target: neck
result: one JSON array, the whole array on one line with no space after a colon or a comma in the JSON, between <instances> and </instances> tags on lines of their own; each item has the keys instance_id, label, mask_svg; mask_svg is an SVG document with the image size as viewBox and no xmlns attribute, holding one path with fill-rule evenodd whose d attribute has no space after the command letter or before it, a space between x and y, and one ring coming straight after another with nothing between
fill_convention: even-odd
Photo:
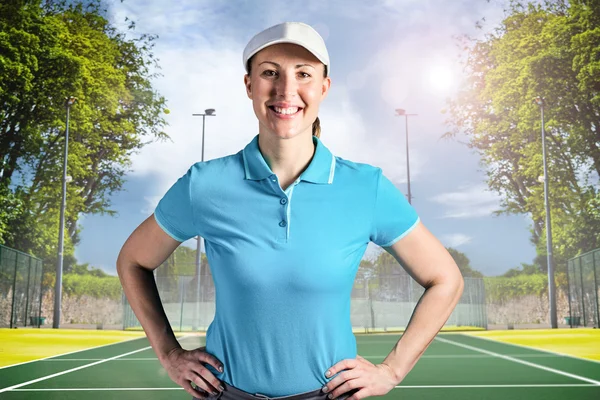
<instances>
[{"instance_id":1,"label":"neck","mask_svg":"<svg viewBox=\"0 0 600 400\"><path fill-rule=\"evenodd\" d=\"M259 148L268 165L278 178L282 189L285 189L298 178L303 171L307 168L315 152L315 148L312 137L312 132L307 132L288 139L282 139L266 134L259 134Z\"/></svg>"}]
</instances>

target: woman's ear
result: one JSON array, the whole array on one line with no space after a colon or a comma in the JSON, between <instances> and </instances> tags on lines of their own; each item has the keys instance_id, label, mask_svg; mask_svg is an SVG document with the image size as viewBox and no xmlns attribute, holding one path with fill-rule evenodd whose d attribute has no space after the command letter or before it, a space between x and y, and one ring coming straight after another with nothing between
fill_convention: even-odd
<instances>
[{"instance_id":1,"label":"woman's ear","mask_svg":"<svg viewBox=\"0 0 600 400\"><path fill-rule=\"evenodd\" d=\"M245 75L244 76L244 83L246 90L247 95L249 99L252 99L252 93L251 80L249 75L247 74Z\"/></svg>"},{"instance_id":2,"label":"woman's ear","mask_svg":"<svg viewBox=\"0 0 600 400\"><path fill-rule=\"evenodd\" d=\"M329 77L327 77L323 79L322 90L322 97L323 99L328 96L327 95L329 91L331 84L331 78Z\"/></svg>"}]
</instances>

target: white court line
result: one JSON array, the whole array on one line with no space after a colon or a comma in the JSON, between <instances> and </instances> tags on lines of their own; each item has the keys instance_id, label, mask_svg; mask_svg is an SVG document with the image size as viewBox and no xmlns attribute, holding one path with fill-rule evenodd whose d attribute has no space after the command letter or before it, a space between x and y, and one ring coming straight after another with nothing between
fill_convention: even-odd
<instances>
[{"instance_id":1,"label":"white court line","mask_svg":"<svg viewBox=\"0 0 600 400\"><path fill-rule=\"evenodd\" d=\"M476 358L494 358L495 356L488 355L482 354L461 354L459 355L422 355L419 359L427 358L432 359L452 359L463 358L467 359ZM511 354L511 356L516 357L523 357L546 358L559 358L559 355L545 354ZM384 358L389 357L386 355L365 355L364 358Z\"/></svg>"},{"instance_id":2,"label":"white court line","mask_svg":"<svg viewBox=\"0 0 600 400\"><path fill-rule=\"evenodd\" d=\"M511 361L535 368L543 370L575 379L591 383L595 385L600 386L600 381L595 380L559 370L515 358L490 351L482 349L446 339L438 337L434 338L439 341L461 347L478 352L486 354L495 356L506 360Z\"/></svg>"},{"instance_id":3,"label":"white court line","mask_svg":"<svg viewBox=\"0 0 600 400\"><path fill-rule=\"evenodd\" d=\"M396 389L427 389L476 388L542 388L565 387L594 387L597 385L589 384L518 384L514 385L508 384L500 384L496 385L449 385L413 386L403 385L395 386ZM19 389L15 389L12 391L31 392L71 391L156 391L179 390L185 390L180 387L169 387L167 388L63 388Z\"/></svg>"},{"instance_id":4,"label":"white court line","mask_svg":"<svg viewBox=\"0 0 600 400\"><path fill-rule=\"evenodd\" d=\"M145 336L140 336L142 337L137 337L113 343L106 344L74 351L55 355L49 356L43 358L31 360L14 364L12 364L0 367L2 369L22 365L38 361L46 360L51 358L64 356L72 354L89 350L92 350L117 344L124 343L145 338Z\"/></svg>"},{"instance_id":5,"label":"white court line","mask_svg":"<svg viewBox=\"0 0 600 400\"><path fill-rule=\"evenodd\" d=\"M598 386L593 384L513 384L498 384L494 385L443 385L421 386L402 386L404 385L395 386L395 388L404 389L437 389L460 388L542 388L565 387L593 387Z\"/></svg>"},{"instance_id":6,"label":"white court line","mask_svg":"<svg viewBox=\"0 0 600 400\"><path fill-rule=\"evenodd\" d=\"M153 391L176 390L183 390L183 388L179 387L167 388L47 388L33 389L35 388L27 389L15 389L11 391L18 392L18 391L25 392L36 392L59 391L121 391Z\"/></svg>"},{"instance_id":7,"label":"white court line","mask_svg":"<svg viewBox=\"0 0 600 400\"><path fill-rule=\"evenodd\" d=\"M42 361L49 362L74 361L96 361L105 360L102 358L90 358L70 359L66 358L64 359L52 359L44 360ZM152 357L148 358L126 358L114 360L115 361L143 361L158 360L158 358L156 357Z\"/></svg>"},{"instance_id":8,"label":"white court line","mask_svg":"<svg viewBox=\"0 0 600 400\"><path fill-rule=\"evenodd\" d=\"M467 334L464 336L472 337L489 341L495 343L507 344L513 346L521 348L543 352L560 356L571 358L582 361L586 361L600 364L600 360L589 359L576 356L564 353L555 352L550 350L531 347L524 345L501 341L499 340L481 336ZM596 354L588 354L591 355L598 355Z\"/></svg>"},{"instance_id":9,"label":"white court line","mask_svg":"<svg viewBox=\"0 0 600 400\"><path fill-rule=\"evenodd\" d=\"M143 348L119 355L109 358L98 361L80 366L67 370L56 373L42 377L32 380L8 387L0 389L0 393L13 390L18 388L59 376L93 366L101 364L105 362L110 361L132 354L133 354L153 348L150 346L148 346ZM190 337L193 335L185 335L177 340L182 340L188 337Z\"/></svg>"}]
</instances>

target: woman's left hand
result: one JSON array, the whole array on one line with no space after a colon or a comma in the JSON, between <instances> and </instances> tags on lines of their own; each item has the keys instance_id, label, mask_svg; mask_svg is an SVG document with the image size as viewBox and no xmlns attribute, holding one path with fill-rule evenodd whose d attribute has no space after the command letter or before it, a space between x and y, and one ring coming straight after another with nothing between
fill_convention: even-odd
<instances>
[{"instance_id":1,"label":"woman's left hand","mask_svg":"<svg viewBox=\"0 0 600 400\"><path fill-rule=\"evenodd\" d=\"M375 365L357 354L356 359L346 359L339 362L329 369L330 374L326 377L334 376L338 372L343 371L324 386L323 390L330 394L329 398L334 399L353 390L353 394L345 400L357 400L366 398L370 396L378 396L386 394L391 390L399 383L394 372L390 366L386 364L379 364Z\"/></svg>"}]
</instances>

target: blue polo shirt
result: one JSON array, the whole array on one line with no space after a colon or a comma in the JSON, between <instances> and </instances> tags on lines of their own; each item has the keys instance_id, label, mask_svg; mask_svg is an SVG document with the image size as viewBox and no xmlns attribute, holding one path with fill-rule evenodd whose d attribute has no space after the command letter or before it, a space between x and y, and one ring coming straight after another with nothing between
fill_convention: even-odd
<instances>
[{"instance_id":1,"label":"blue polo shirt","mask_svg":"<svg viewBox=\"0 0 600 400\"><path fill-rule=\"evenodd\" d=\"M356 357L357 351L350 318L350 297L357 269L370 240L383 247L392 245L415 227L420 219L402 193L376 167L352 162L332 155L319 139L314 137L315 153L307 169L284 191L260 151L257 135L243 150L234 155L194 164L164 195L154 213L156 221L167 234L181 242L200 234L205 240L206 251L216 290L216 312L206 334L206 350L225 364L223 374L209 367L216 377L246 392L263 394L270 397L285 396L319 389L332 378L324 377L327 369L343 359Z\"/></svg>"}]
</instances>

